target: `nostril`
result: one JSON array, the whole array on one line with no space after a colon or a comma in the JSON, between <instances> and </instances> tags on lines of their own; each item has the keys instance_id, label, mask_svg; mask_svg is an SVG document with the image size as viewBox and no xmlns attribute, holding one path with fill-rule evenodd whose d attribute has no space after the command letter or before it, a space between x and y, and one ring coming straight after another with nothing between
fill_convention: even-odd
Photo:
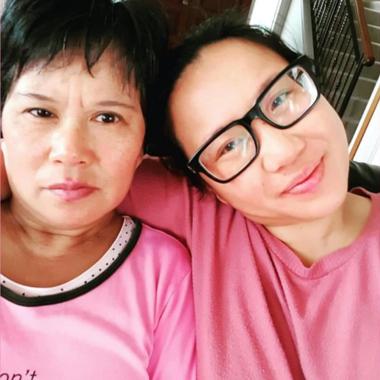
<instances>
[{"instance_id":1,"label":"nostril","mask_svg":"<svg viewBox=\"0 0 380 380\"><path fill-rule=\"evenodd\" d=\"M76 165L82 165L86 164L87 161L85 157L75 152L72 152L61 150L60 151L52 152L50 156L52 162L53 162L57 164Z\"/></svg>"},{"instance_id":2,"label":"nostril","mask_svg":"<svg viewBox=\"0 0 380 380\"><path fill-rule=\"evenodd\" d=\"M303 153L307 146L305 140L296 135L282 130L261 128L260 132L261 150L262 160L265 170L271 172L275 172L281 170L281 168L286 167L291 164Z\"/></svg>"}]
</instances>

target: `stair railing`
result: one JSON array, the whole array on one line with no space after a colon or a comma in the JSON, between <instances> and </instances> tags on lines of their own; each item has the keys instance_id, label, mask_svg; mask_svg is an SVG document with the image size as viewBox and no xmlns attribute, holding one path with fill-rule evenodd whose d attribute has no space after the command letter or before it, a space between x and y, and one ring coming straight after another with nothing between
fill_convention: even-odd
<instances>
[{"instance_id":1,"label":"stair railing","mask_svg":"<svg viewBox=\"0 0 380 380\"><path fill-rule=\"evenodd\" d=\"M372 65L375 61L367 27L362 0L354 0L354 10L351 7L350 0L311 0L311 13L315 62L321 91L341 116L343 115L363 67ZM357 16L359 37L361 41L359 45L353 14L355 10Z\"/></svg>"}]
</instances>

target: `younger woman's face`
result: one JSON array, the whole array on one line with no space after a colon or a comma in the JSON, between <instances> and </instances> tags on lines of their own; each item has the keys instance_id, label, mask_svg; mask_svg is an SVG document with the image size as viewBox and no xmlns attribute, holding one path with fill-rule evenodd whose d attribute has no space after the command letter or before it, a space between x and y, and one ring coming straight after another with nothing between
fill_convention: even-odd
<instances>
[{"instance_id":1,"label":"younger woman's face","mask_svg":"<svg viewBox=\"0 0 380 380\"><path fill-rule=\"evenodd\" d=\"M127 192L135 170L141 159L145 128L138 90L132 85L127 84L114 54L107 50L89 73L81 56L75 54L69 58L59 56L48 65L38 64L27 68L14 83L3 107L2 118L3 144L5 163L13 196L13 207L19 214L47 230L76 228L89 226L107 217L121 201Z\"/></svg>"},{"instance_id":2,"label":"younger woman's face","mask_svg":"<svg viewBox=\"0 0 380 380\"><path fill-rule=\"evenodd\" d=\"M237 177L230 182L224 184L218 183L201 174L210 189L224 202L229 204L240 211L252 220L267 225L286 225L324 217L335 211L345 199L347 187L348 163L347 142L343 125L339 117L326 100L322 96L309 113L300 121L288 129L277 129L259 119L255 119L251 125L260 143L260 153L253 163ZM271 50L250 42L236 39L228 39L203 48L197 58L184 71L175 86L170 99L170 111L175 134L189 158L218 130L246 114L263 90L274 77L289 64L283 58Z\"/></svg>"}]
</instances>

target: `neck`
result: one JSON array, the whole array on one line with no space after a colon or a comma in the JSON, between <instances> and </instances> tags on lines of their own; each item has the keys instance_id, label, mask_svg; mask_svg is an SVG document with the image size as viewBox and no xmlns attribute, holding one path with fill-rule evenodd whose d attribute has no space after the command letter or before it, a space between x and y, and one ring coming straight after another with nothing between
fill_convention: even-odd
<instances>
[{"instance_id":1,"label":"neck","mask_svg":"<svg viewBox=\"0 0 380 380\"><path fill-rule=\"evenodd\" d=\"M314 263L330 253L339 249L350 245L359 235L367 222L371 207L370 199L349 193L342 205L332 214L320 219L286 226L265 226L271 233L289 246L298 256L306 266L310 266Z\"/></svg>"},{"instance_id":2,"label":"neck","mask_svg":"<svg viewBox=\"0 0 380 380\"><path fill-rule=\"evenodd\" d=\"M1 221L3 236L1 245L2 273L15 281L32 286L50 286L62 283L71 279L78 275L95 263L104 254L114 241L121 227L122 217L114 213L106 214L102 219L80 228L70 229L48 229L32 220L13 212L11 205L2 204L2 217Z\"/></svg>"},{"instance_id":3,"label":"neck","mask_svg":"<svg viewBox=\"0 0 380 380\"><path fill-rule=\"evenodd\" d=\"M74 228L61 228L53 227L39 223L33 218L28 217L27 213L20 213L11 204L10 207L4 207L4 226L10 233L19 244L28 247L28 251L34 255L42 257L46 255L50 258L53 256L57 257L71 254L88 246L95 246L104 241L108 241L112 242L121 225L121 218L116 212L112 212L89 224Z\"/></svg>"}]
</instances>

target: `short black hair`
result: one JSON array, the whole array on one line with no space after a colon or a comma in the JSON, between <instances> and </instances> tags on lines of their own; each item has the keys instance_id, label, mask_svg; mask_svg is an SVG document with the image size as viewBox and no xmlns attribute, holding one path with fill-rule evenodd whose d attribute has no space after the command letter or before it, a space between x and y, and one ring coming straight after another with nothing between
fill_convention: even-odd
<instances>
[{"instance_id":1,"label":"short black hair","mask_svg":"<svg viewBox=\"0 0 380 380\"><path fill-rule=\"evenodd\" d=\"M248 24L245 15L235 10L228 10L222 14L209 18L191 30L180 45L168 52L159 77L158 92L155 99L160 100L161 111L155 111L156 115L163 115L161 119L155 122L159 125L151 131L157 134L149 138L148 150L151 154L160 156L167 167L173 171L188 177L191 183L201 190L205 188L200 176L187 169L187 158L174 134L168 108L168 101L176 83L188 65L195 61L202 49L212 44L228 39L238 39L261 45L275 52L289 62L293 61L302 55L286 45L278 35L262 27Z\"/></svg>"},{"instance_id":2,"label":"short black hair","mask_svg":"<svg viewBox=\"0 0 380 380\"><path fill-rule=\"evenodd\" d=\"M1 37L1 97L2 107L14 82L28 65L40 61L49 64L60 52L80 49L90 73L93 66L109 46L116 50L125 66L126 81L133 78L136 86L140 93L142 109L146 117L147 100L148 94L158 71L160 59L166 48L168 31L166 18L159 3L152 0L7 0L4 9L1 19L2 32Z\"/></svg>"}]
</instances>

